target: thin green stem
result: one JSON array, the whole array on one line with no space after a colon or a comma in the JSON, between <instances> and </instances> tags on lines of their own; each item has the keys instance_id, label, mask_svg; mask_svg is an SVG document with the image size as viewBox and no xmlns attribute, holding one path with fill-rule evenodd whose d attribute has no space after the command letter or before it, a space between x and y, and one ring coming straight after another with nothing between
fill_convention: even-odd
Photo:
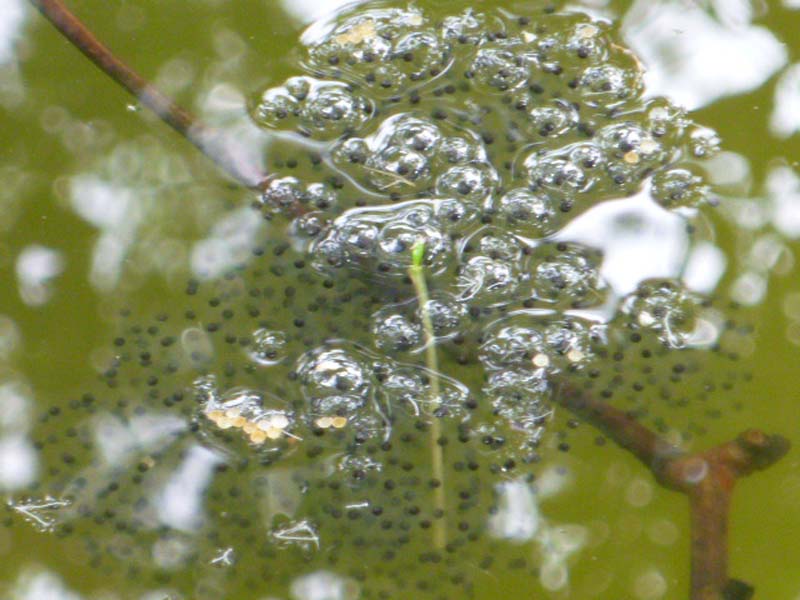
<instances>
[{"instance_id":1,"label":"thin green stem","mask_svg":"<svg viewBox=\"0 0 800 600\"><path fill-rule=\"evenodd\" d=\"M434 482L434 508L441 517L434 519L433 525L434 545L439 550L445 548L447 528L445 513L446 501L446 493L444 481L444 464L442 447L439 443L442 434L439 418L436 414L440 403L439 367L434 330L428 309L428 304L430 299L423 266L425 247L424 241L418 241L412 249L412 262L408 272L416 293L421 316L425 340L425 351L426 365L431 374L431 393L432 399L431 408L432 418L429 432L432 472Z\"/></svg>"}]
</instances>

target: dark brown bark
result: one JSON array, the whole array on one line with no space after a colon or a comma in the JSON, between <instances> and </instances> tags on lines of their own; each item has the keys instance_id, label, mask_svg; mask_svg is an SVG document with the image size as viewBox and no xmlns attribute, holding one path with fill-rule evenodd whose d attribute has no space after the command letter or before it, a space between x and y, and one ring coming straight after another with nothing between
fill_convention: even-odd
<instances>
[{"instance_id":1,"label":"dark brown bark","mask_svg":"<svg viewBox=\"0 0 800 600\"><path fill-rule=\"evenodd\" d=\"M789 442L781 436L765 434L757 430L747 430L731 441L703 452L688 454L660 437L628 414L604 402L596 400L587 392L565 385L558 402L571 412L599 429L621 447L629 451L650 470L663 487L686 494L689 500L691 536L691 600L746 600L752 596L753 588L728 576L728 520L732 493L738 479L770 466L785 455L789 448Z\"/></svg>"}]
</instances>

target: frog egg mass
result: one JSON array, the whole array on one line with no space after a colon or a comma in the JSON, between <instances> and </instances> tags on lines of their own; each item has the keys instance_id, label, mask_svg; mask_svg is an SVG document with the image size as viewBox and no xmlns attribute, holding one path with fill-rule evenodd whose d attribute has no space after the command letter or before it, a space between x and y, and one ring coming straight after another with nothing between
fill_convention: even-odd
<instances>
[{"instance_id":1,"label":"frog egg mass","mask_svg":"<svg viewBox=\"0 0 800 600\"><path fill-rule=\"evenodd\" d=\"M250 117L273 137L266 158L273 177L253 201L264 231L246 259L223 275L193 278L170 303L183 309L164 313L153 299L132 302L119 314L113 361L83 392L53 402L31 434L50 467L12 504L49 498L60 506L44 510L64 552L77 553L107 577L127 580L171 598L288 598L306 600L474 597L488 575L560 589L528 547L541 525L511 527L508 515L533 502L541 470L583 433L554 400L565 381L688 439L703 433L710 416L728 408L723 393L744 374L734 367L736 340L748 335L726 303L690 287L678 267L669 272L633 259L638 222L666 223L688 257L695 243L693 224L714 196L702 164L717 151L718 139L668 100L646 96L639 60L620 42L614 26L578 12L554 10L534 1L520 14L451 2L435 13L396 3L354 7L315 24L304 34L292 77L250 96Z\"/></svg>"}]
</instances>

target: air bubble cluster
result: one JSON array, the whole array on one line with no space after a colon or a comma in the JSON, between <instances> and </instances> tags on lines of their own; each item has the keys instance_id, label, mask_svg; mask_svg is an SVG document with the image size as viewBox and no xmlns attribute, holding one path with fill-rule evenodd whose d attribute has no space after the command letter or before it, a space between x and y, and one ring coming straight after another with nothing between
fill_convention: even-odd
<instances>
[{"instance_id":1,"label":"air bubble cluster","mask_svg":"<svg viewBox=\"0 0 800 600\"><path fill-rule=\"evenodd\" d=\"M403 9L380 9L363 11L341 21L323 36L312 38L308 45L307 65L313 70L322 72L332 77L347 79L372 90L377 96L385 96L435 79L449 68L452 60L450 44L444 39L421 10L413 8Z\"/></svg>"},{"instance_id":2,"label":"air bubble cluster","mask_svg":"<svg viewBox=\"0 0 800 600\"><path fill-rule=\"evenodd\" d=\"M346 132L356 131L367 122L373 110L372 104L364 97L355 93L349 85L341 82L316 80L308 77L292 77L282 87L266 89L252 111L252 117L260 125L274 129L295 130L325 139L338 136Z\"/></svg>"}]
</instances>

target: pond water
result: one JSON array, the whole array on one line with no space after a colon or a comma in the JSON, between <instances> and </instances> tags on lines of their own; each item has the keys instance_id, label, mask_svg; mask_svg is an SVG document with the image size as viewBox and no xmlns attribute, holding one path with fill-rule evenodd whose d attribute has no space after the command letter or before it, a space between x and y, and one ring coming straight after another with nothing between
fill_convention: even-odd
<instances>
[{"instance_id":1,"label":"pond water","mask_svg":"<svg viewBox=\"0 0 800 600\"><path fill-rule=\"evenodd\" d=\"M687 499L662 488L636 459L550 401L565 382L582 384L688 450L709 448L752 426L796 440L796 360L800 353L800 174L795 156L800 152L800 3L789 0L494 2L349 3L330 0L155 2L76 0L69 6L120 56L234 142L239 162L278 176L262 195L232 182L197 151L101 74L23 0L0 0L0 117L5 143L0 165L0 485L5 504L0 530L0 597L12 599L248 599L339 600L362 598L684 598L689 584ZM793 450L777 464L738 483L731 515L730 572L755 587L757 598L799 598L800 464Z\"/></svg>"}]
</instances>

